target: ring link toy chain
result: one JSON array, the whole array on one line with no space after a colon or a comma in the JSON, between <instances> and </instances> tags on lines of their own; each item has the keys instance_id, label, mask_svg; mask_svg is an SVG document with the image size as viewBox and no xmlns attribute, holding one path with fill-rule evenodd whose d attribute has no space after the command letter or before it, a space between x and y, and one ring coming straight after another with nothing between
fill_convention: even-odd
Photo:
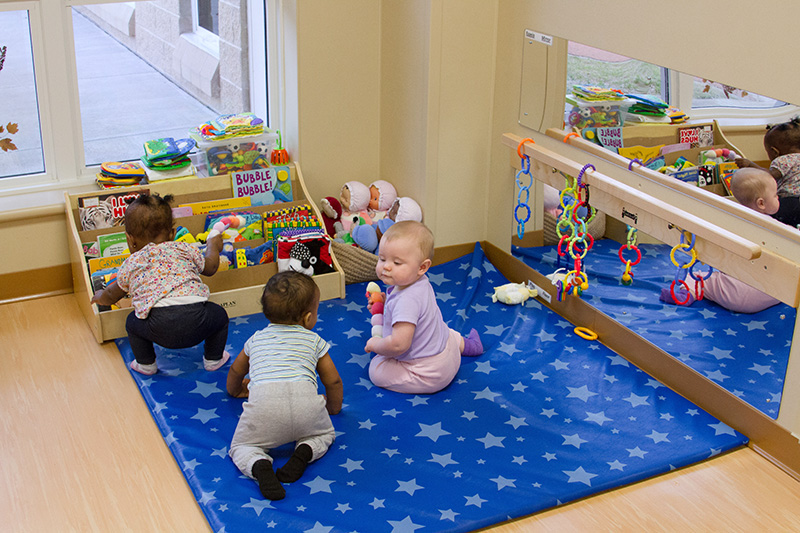
<instances>
[{"instance_id":1,"label":"ring link toy chain","mask_svg":"<svg viewBox=\"0 0 800 533\"><path fill-rule=\"evenodd\" d=\"M557 288L557 300L562 301L565 294L580 296L588 287L588 278L585 272L581 269L585 255L593 246L593 237L587 232L587 224L592 220L596 213L595 209L589 205L589 188L582 180L584 174L589 168L596 169L593 165L587 164L581 170L573 186L570 176L564 175L566 180L565 187L561 193L560 200L562 211L556 226L556 232L559 238L557 252L559 257L564 257L568 253L573 261L573 269L567 272L563 279L553 281ZM586 217L580 217L578 213L579 208L586 208ZM586 191L586 200L582 199L582 191Z\"/></svg>"},{"instance_id":2,"label":"ring link toy chain","mask_svg":"<svg viewBox=\"0 0 800 533\"><path fill-rule=\"evenodd\" d=\"M627 243L621 246L618 254L621 261L625 265L625 269L620 281L625 285L631 285L633 281L633 274L631 271L631 267L639 263L642 257L641 252L637 245L637 229L627 225ZM635 250L636 256L636 260L628 260L624 259L623 250Z\"/></svg>"},{"instance_id":3,"label":"ring link toy chain","mask_svg":"<svg viewBox=\"0 0 800 533\"><path fill-rule=\"evenodd\" d=\"M705 281L709 278L714 271L713 267L709 266L709 270L707 274L703 275L694 273L694 268L699 264L704 264L698 260L689 268L689 274L695 281L695 296L697 300L702 300L704 295L704 285Z\"/></svg>"},{"instance_id":4,"label":"ring link toy chain","mask_svg":"<svg viewBox=\"0 0 800 533\"><path fill-rule=\"evenodd\" d=\"M695 243L695 235L685 231L681 230L681 237L680 242L673 247L670 253L670 257L672 262L677 268L675 276L670 286L670 292L673 299L678 305L685 305L689 303L691 294L688 285L685 280L686 276L691 270L692 266L697 262L697 253L694 247ZM682 300L678 299L675 288L680 284L686 292L686 297ZM696 281L696 287L702 288L704 280L711 276L711 271L704 277L700 275L701 281L694 276L692 276ZM676 260L676 252L680 252L684 257ZM698 295L697 299L701 299L703 295ZM687 243L687 235L691 237Z\"/></svg>"},{"instance_id":5,"label":"ring link toy chain","mask_svg":"<svg viewBox=\"0 0 800 533\"><path fill-rule=\"evenodd\" d=\"M536 143L533 139L525 138L519 144L517 150L518 155L521 160L521 170L516 173L515 179L519 188L517 205L514 210L514 217L517 224L517 234L520 239L524 238L525 224L531 217L531 210L528 204L531 187L533 183L533 179L530 170L530 156L523 153L523 147L526 142ZM521 219L520 212L521 207L526 211L525 218ZM527 184L523 183L523 176L528 175Z\"/></svg>"}]
</instances>

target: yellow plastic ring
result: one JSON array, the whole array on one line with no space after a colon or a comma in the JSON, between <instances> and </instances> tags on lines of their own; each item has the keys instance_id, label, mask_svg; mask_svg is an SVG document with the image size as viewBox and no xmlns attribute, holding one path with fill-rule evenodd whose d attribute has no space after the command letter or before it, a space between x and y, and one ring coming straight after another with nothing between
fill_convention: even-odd
<instances>
[{"instance_id":1,"label":"yellow plastic ring","mask_svg":"<svg viewBox=\"0 0 800 533\"><path fill-rule=\"evenodd\" d=\"M591 330L585 327L579 326L574 328L574 333L579 336L587 340L595 340L598 338L598 334Z\"/></svg>"}]
</instances>

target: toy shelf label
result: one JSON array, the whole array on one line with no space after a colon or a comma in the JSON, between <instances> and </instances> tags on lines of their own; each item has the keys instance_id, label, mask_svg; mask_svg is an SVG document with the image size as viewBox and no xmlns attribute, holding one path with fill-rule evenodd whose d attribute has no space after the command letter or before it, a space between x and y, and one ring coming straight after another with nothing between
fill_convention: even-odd
<instances>
[{"instance_id":1,"label":"toy shelf label","mask_svg":"<svg viewBox=\"0 0 800 533\"><path fill-rule=\"evenodd\" d=\"M234 198L250 197L252 205L257 206L292 201L292 194L289 167L282 166L255 170L237 171L231 173L231 179L233 190Z\"/></svg>"}]
</instances>

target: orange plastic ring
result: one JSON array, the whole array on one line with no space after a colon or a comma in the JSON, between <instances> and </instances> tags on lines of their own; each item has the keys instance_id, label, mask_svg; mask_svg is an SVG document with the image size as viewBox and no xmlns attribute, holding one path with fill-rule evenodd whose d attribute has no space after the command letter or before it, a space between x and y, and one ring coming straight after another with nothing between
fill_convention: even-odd
<instances>
[{"instance_id":1,"label":"orange plastic ring","mask_svg":"<svg viewBox=\"0 0 800 533\"><path fill-rule=\"evenodd\" d=\"M579 134L576 132L571 132L565 136L563 140L564 143L568 143L569 138L574 136L575 137L579 137Z\"/></svg>"},{"instance_id":2,"label":"orange plastic ring","mask_svg":"<svg viewBox=\"0 0 800 533\"><path fill-rule=\"evenodd\" d=\"M534 140L530 138L524 138L519 144L517 150L518 156L519 156L521 160L524 156L523 152L522 154L522 149L524 145L527 142L532 142L530 143L535 144Z\"/></svg>"},{"instance_id":3,"label":"orange plastic ring","mask_svg":"<svg viewBox=\"0 0 800 533\"><path fill-rule=\"evenodd\" d=\"M585 327L579 326L574 328L574 333L579 336L587 340L595 340L598 338L598 334L591 330Z\"/></svg>"}]
</instances>

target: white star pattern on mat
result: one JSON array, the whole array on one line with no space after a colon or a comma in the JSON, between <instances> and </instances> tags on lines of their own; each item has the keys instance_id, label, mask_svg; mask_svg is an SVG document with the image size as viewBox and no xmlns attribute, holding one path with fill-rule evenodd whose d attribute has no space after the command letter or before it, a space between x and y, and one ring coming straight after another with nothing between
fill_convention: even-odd
<instances>
[{"instance_id":1,"label":"white star pattern on mat","mask_svg":"<svg viewBox=\"0 0 800 533\"><path fill-rule=\"evenodd\" d=\"M341 413L332 417L337 440L325 454L309 464L301 480L285 485L286 499L272 502L263 499L255 482L238 471L227 453L243 402L226 396L225 371L209 373L202 370L202 346L182 351L158 352L158 364L165 371L138 381L162 431L215 531L271 530L293 532L434 531L444 529L463 532L486 526L487 515L502 520L589 495L595 487L612 488L616 480L637 481L668 464L683 467L689 459L719 453L745 441L743 437L703 412L597 342L577 338L570 324L533 300L523 307L491 303L492 288L507 282L489 262L468 258L433 268L429 276L441 297L437 302L448 325L463 334L474 328L480 332L486 353L477 357L464 357L455 380L436 394L402 395L373 386L367 369L371 355L362 352L369 334L364 285L347 286L348 298L323 301L315 331L332 345L330 352L344 383L345 403ZM235 353L253 332L266 326L263 316L253 315L234 322L227 342ZM762 354L746 371L755 380L775 369L771 354ZM276 470L284 464L294 449L292 444L269 450ZM726 335L709 321L708 331L718 331L704 351L734 349L720 339ZM698 357L693 345L701 335L671 338L685 353ZM688 335L692 329L683 325L671 329ZM736 336L743 345L746 326Z\"/></svg>"}]
</instances>

